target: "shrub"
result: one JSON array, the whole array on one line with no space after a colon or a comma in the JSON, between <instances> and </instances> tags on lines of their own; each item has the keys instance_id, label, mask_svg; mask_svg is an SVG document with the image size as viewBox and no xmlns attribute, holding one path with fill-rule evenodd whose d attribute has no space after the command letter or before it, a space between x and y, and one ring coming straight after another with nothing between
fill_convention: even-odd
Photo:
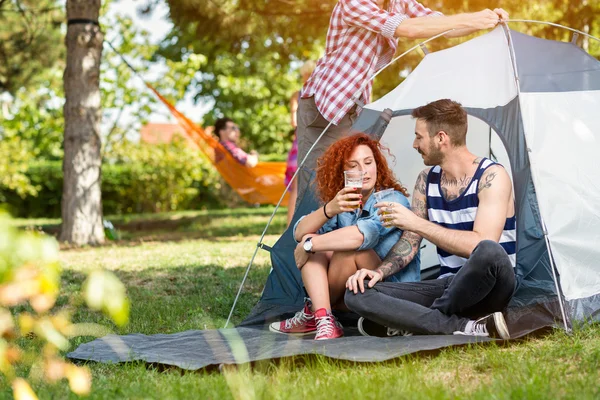
<instances>
[{"instance_id":1,"label":"shrub","mask_svg":"<svg viewBox=\"0 0 600 400\"><path fill-rule=\"evenodd\" d=\"M129 316L129 305L124 286L112 272L98 270L91 272L84 285L82 297L76 297L66 306L56 307L56 301L60 292L61 270L58 258L58 244L54 238L34 232L21 232L12 227L7 214L0 214L0 372L11 382L15 398L35 398L29 383L20 376L30 370L29 379L42 380L51 383L66 378L72 391L81 395L89 393L91 385L91 375L87 367L79 367L65 361L59 353L70 348L69 338L84 335L106 333L107 329L94 324L71 324L71 315L84 300L91 309L104 311L119 326L126 324ZM37 342L35 346L20 347L24 337L33 338Z\"/></svg>"},{"instance_id":2,"label":"shrub","mask_svg":"<svg viewBox=\"0 0 600 400\"><path fill-rule=\"evenodd\" d=\"M189 148L180 143L158 145L138 144L125 142L114 146L105 158L102 168L102 188L103 210L105 214L116 214L169 211L218 207L224 204L219 194L221 183L218 174L207 160L195 149ZM36 192L23 195L9 186L0 184L0 199L4 200L9 211L18 217L60 217L63 175L61 161L44 161L30 164L22 174L30 187L34 187Z\"/></svg>"},{"instance_id":3,"label":"shrub","mask_svg":"<svg viewBox=\"0 0 600 400\"><path fill-rule=\"evenodd\" d=\"M173 211L178 210L214 206L218 204L214 189L218 182L218 175L211 165L202 155L199 150L187 147L183 142L177 141L170 144L153 145L125 142L117 144L106 158L103 168L102 177L103 205L105 214Z\"/></svg>"}]
</instances>

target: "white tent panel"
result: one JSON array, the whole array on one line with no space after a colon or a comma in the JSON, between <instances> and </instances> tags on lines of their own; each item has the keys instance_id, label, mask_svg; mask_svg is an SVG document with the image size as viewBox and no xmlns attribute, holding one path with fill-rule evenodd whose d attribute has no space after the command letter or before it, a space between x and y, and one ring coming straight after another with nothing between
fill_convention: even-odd
<instances>
[{"instance_id":1,"label":"white tent panel","mask_svg":"<svg viewBox=\"0 0 600 400\"><path fill-rule=\"evenodd\" d=\"M491 32L454 47L444 50L428 54L403 83L380 99L366 106L366 108L381 111L388 107L393 110L412 109L442 98L449 98L459 102L466 107L489 108L505 105L517 96L516 87L507 41L503 29L499 27Z\"/></svg>"},{"instance_id":2,"label":"white tent panel","mask_svg":"<svg viewBox=\"0 0 600 400\"><path fill-rule=\"evenodd\" d=\"M532 169L540 210L546 224L552 251L560 277L562 289L567 300L589 297L600 293L600 170L597 165L600 152L600 91L584 91L580 92L544 93L522 93L521 98L523 120L528 146L531 150Z\"/></svg>"},{"instance_id":3,"label":"white tent panel","mask_svg":"<svg viewBox=\"0 0 600 400\"><path fill-rule=\"evenodd\" d=\"M412 148L414 137L415 120L409 116L400 116L392 119L380 141L385 146L390 149L392 157L388 157L390 168L394 171L396 178L400 180L412 195L418 174L426 167L420 154ZM490 157L490 148L492 148L497 160L505 166L510 173L510 167L506 150L495 132L484 122L474 117L468 116L469 129L467 136L467 147L473 153L479 156ZM439 264L435 246L424 240L425 247L421 255L421 265L422 269Z\"/></svg>"}]
</instances>

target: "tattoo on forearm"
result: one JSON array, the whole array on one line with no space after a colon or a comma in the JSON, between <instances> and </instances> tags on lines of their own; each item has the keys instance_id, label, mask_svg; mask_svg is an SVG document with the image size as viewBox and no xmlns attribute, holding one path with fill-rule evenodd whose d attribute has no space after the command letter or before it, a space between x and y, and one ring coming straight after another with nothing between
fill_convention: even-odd
<instances>
[{"instance_id":1,"label":"tattoo on forearm","mask_svg":"<svg viewBox=\"0 0 600 400\"><path fill-rule=\"evenodd\" d=\"M497 173L492 171L485 175L480 181L478 191L480 192L483 190L492 186L492 182L497 175Z\"/></svg>"},{"instance_id":2,"label":"tattoo on forearm","mask_svg":"<svg viewBox=\"0 0 600 400\"><path fill-rule=\"evenodd\" d=\"M405 232L398 242L390 251L383 261L381 265L378 269L383 275L384 279L396 273L409 264L413 258L413 255L418 251L421 240L420 236L411 232Z\"/></svg>"},{"instance_id":3,"label":"tattoo on forearm","mask_svg":"<svg viewBox=\"0 0 600 400\"><path fill-rule=\"evenodd\" d=\"M393 264L389 262L388 263L382 264L378 269L384 279L389 276L393 274L392 269L393 271Z\"/></svg>"}]
</instances>

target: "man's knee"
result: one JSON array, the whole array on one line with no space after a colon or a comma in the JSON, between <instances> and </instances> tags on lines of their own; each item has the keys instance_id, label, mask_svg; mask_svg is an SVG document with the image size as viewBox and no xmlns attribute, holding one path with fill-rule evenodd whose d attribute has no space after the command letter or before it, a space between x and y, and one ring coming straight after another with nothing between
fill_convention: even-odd
<instances>
[{"instance_id":1,"label":"man's knee","mask_svg":"<svg viewBox=\"0 0 600 400\"><path fill-rule=\"evenodd\" d=\"M365 289L365 293L361 293L360 291L356 294L349 290L346 290L344 297L344 301L347 307L352 311L360 315L362 315L364 311L368 308L365 303L366 297L366 292L370 289Z\"/></svg>"},{"instance_id":2,"label":"man's knee","mask_svg":"<svg viewBox=\"0 0 600 400\"><path fill-rule=\"evenodd\" d=\"M482 240L475 248L472 253L470 259L475 257L482 262L486 264L491 264L495 262L504 257L509 257L504 249L498 242L491 240Z\"/></svg>"}]
</instances>

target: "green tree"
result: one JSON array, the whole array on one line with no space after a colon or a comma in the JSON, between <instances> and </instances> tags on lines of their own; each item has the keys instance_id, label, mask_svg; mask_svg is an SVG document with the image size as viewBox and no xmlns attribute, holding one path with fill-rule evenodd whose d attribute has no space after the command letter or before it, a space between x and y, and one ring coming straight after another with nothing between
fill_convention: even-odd
<instances>
[{"instance_id":1,"label":"green tree","mask_svg":"<svg viewBox=\"0 0 600 400\"><path fill-rule=\"evenodd\" d=\"M47 69L55 66L64 56L63 38L59 28L64 20L64 9L60 7L61 2L57 0L0 0L0 95L4 92L15 94L20 88L30 85L44 85L42 76Z\"/></svg>"},{"instance_id":2,"label":"green tree","mask_svg":"<svg viewBox=\"0 0 600 400\"><path fill-rule=\"evenodd\" d=\"M44 160L62 160L62 132L64 124L62 109L64 99L62 87L62 74L60 70L63 62L57 62L55 66L41 72L39 78L43 78L45 83L43 86L29 84L17 90L12 98L10 105L6 106L3 122L0 128L0 139L7 140L11 138L18 138L27 150L31 159Z\"/></svg>"},{"instance_id":3,"label":"green tree","mask_svg":"<svg viewBox=\"0 0 600 400\"><path fill-rule=\"evenodd\" d=\"M289 98L301 86L300 77L295 70L302 61L309 59L316 60L323 47L328 18L334 2L304 1L246 1L242 2L193 0L183 1L169 0L170 16L175 25L158 55L177 62L193 54L204 56L206 61L195 74L187 89L194 93L196 100L213 103L215 107L203 118L206 125L212 124L217 117L226 115L236 120L241 127L243 136L260 152L283 152L289 148L290 143Z\"/></svg>"},{"instance_id":4,"label":"green tree","mask_svg":"<svg viewBox=\"0 0 600 400\"><path fill-rule=\"evenodd\" d=\"M0 0L0 121L0 188L12 190L21 196L35 195L37 190L25 174L28 164L38 156L60 157L61 119L60 102L52 104L52 99L56 94L55 90L62 80L57 70L60 66L64 51L60 26L64 17L64 11L55 0L32 1L26 0ZM0 202L4 200L0 194Z\"/></svg>"}]
</instances>

